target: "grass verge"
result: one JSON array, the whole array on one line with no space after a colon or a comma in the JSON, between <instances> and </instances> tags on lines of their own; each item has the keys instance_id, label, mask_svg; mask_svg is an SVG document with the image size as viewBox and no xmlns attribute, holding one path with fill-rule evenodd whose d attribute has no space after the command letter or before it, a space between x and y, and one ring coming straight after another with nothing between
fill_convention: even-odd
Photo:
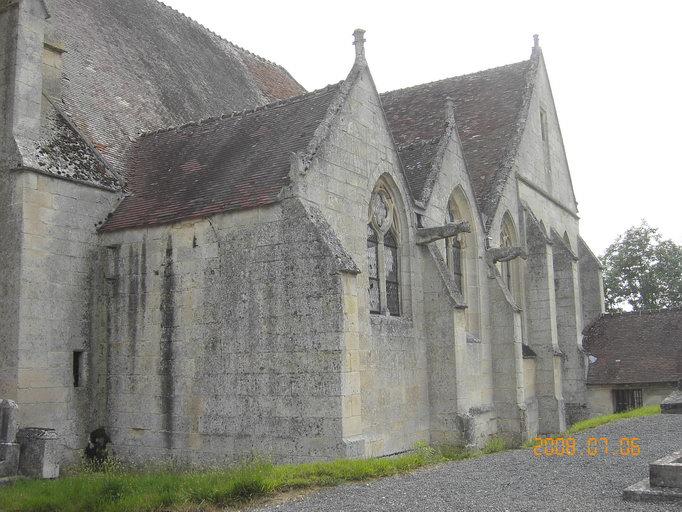
<instances>
[{"instance_id":1,"label":"grass verge","mask_svg":"<svg viewBox=\"0 0 682 512\"><path fill-rule=\"evenodd\" d=\"M660 405L653 405L638 408L623 412L599 416L578 422L574 424L564 432L558 435L548 435L548 437L559 437L576 434L592 428L613 422L632 418L649 416L653 415L660 414ZM526 441L523 445L524 448L531 448L535 447L537 443L536 438Z\"/></svg>"},{"instance_id":2,"label":"grass verge","mask_svg":"<svg viewBox=\"0 0 682 512\"><path fill-rule=\"evenodd\" d=\"M7 512L145 512L164 510L195 510L236 505L255 499L290 490L334 485L344 482L358 481L398 474L436 463L477 457L484 453L493 453L507 448L500 438L492 438L480 452L450 445L434 448L420 443L414 451L399 456L358 460L341 460L292 465L275 465L267 462L257 461L227 469L207 471L157 470L136 470L115 464L101 472L85 471L52 481L38 480L20 481L11 486L0 489L0 510Z\"/></svg>"},{"instance_id":3,"label":"grass verge","mask_svg":"<svg viewBox=\"0 0 682 512\"><path fill-rule=\"evenodd\" d=\"M660 413L660 405L653 405L651 406L641 407L620 413L616 413L607 415L599 416L578 422L572 425L566 432L566 434L573 434L581 432L585 430L599 426L616 421L633 418L655 415Z\"/></svg>"}]
</instances>

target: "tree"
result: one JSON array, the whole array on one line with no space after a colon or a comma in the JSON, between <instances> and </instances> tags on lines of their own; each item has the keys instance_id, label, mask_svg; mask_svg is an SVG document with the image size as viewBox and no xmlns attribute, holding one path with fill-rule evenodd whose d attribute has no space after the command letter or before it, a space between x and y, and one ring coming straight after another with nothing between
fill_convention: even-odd
<instances>
[{"instance_id":1,"label":"tree","mask_svg":"<svg viewBox=\"0 0 682 512\"><path fill-rule=\"evenodd\" d=\"M627 304L635 311L678 307L682 307L682 247L671 240L663 240L657 228L650 227L643 219L642 224L630 228L610 245L602 258L606 306L609 311L622 311Z\"/></svg>"}]
</instances>

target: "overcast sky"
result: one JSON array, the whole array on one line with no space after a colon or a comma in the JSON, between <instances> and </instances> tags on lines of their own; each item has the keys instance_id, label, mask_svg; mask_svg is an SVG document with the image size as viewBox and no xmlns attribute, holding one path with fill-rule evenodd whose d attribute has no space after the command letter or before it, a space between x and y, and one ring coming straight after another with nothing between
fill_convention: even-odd
<instances>
[{"instance_id":1,"label":"overcast sky","mask_svg":"<svg viewBox=\"0 0 682 512\"><path fill-rule=\"evenodd\" d=\"M465 1L435 2L423 0L379 2L370 0L310 1L273 1L163 0L230 41L285 67L306 89L313 90L344 79L353 62L352 32L357 26L366 29L366 51L370 69L381 92L524 60L530 56L533 33L539 33L561 125L581 217L581 235L600 255L617 235L644 218L668 237L682 244L682 74L680 70L682 47L682 1L566 1L561 4L551 1Z\"/></svg>"}]
</instances>

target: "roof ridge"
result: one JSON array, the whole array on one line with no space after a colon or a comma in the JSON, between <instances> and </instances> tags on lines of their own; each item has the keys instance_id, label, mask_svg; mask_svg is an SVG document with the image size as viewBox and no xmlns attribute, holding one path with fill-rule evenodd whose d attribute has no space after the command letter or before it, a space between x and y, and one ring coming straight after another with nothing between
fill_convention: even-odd
<instances>
[{"instance_id":1,"label":"roof ridge","mask_svg":"<svg viewBox=\"0 0 682 512\"><path fill-rule=\"evenodd\" d=\"M606 312L603 316L615 317L622 316L628 316L641 315L662 313L675 312L682 312L682 307L676 307L674 308L664 308L644 310L630 311L622 311Z\"/></svg>"},{"instance_id":2,"label":"roof ridge","mask_svg":"<svg viewBox=\"0 0 682 512\"><path fill-rule=\"evenodd\" d=\"M512 173L513 164L516 159L527 121L532 97L535 89L540 60L541 52L533 50L530 59L519 63L529 63L524 73L525 86L522 95L522 103L516 115L514 132L509 139L505 149L503 158L495 172L493 179L486 192L482 197L482 214L485 218L484 231L489 230L500 202L500 198L509 177Z\"/></svg>"},{"instance_id":3,"label":"roof ridge","mask_svg":"<svg viewBox=\"0 0 682 512\"><path fill-rule=\"evenodd\" d=\"M217 121L217 120L236 117L240 117L266 110L271 110L277 108L281 108L308 98L312 96L321 95L331 91L340 86L344 81L336 82L319 89L276 101L249 109L245 109L240 111L234 111L187 122L182 124L165 127L154 130L139 132L137 140L149 136L181 129L190 126L198 126Z\"/></svg>"},{"instance_id":4,"label":"roof ridge","mask_svg":"<svg viewBox=\"0 0 682 512\"><path fill-rule=\"evenodd\" d=\"M246 53L264 62L277 67L288 73L288 71L281 65L275 62L265 58L230 41L183 12L165 3L161 0L152 0L186 19L193 24L196 25L203 30L209 33L238 50Z\"/></svg>"},{"instance_id":5,"label":"roof ridge","mask_svg":"<svg viewBox=\"0 0 682 512\"><path fill-rule=\"evenodd\" d=\"M382 96L394 93L403 92L412 89L437 84L451 80L465 78L509 67L530 62L531 59L527 59L521 61L493 67L478 71L444 78L423 83L392 90L381 93Z\"/></svg>"}]
</instances>

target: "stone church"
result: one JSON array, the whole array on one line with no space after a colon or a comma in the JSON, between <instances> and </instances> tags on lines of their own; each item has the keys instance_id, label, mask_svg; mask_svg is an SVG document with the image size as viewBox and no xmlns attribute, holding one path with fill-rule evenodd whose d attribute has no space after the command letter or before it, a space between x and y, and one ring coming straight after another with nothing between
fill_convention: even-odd
<instances>
[{"instance_id":1,"label":"stone church","mask_svg":"<svg viewBox=\"0 0 682 512\"><path fill-rule=\"evenodd\" d=\"M353 69L339 71L340 82L309 93L284 69L225 40L156 0L0 0L0 376L0 397L17 401L19 425L55 428L65 462L86 445L89 432L104 426L119 457L141 460L163 457L198 463L218 463L260 453L279 461L378 456L409 450L418 441L480 445L495 433L518 442L541 432L557 432L587 413L582 329L604 310L599 262L579 235L579 216L544 59L537 38L527 61L380 94L369 71L363 30L355 30Z\"/></svg>"}]
</instances>

